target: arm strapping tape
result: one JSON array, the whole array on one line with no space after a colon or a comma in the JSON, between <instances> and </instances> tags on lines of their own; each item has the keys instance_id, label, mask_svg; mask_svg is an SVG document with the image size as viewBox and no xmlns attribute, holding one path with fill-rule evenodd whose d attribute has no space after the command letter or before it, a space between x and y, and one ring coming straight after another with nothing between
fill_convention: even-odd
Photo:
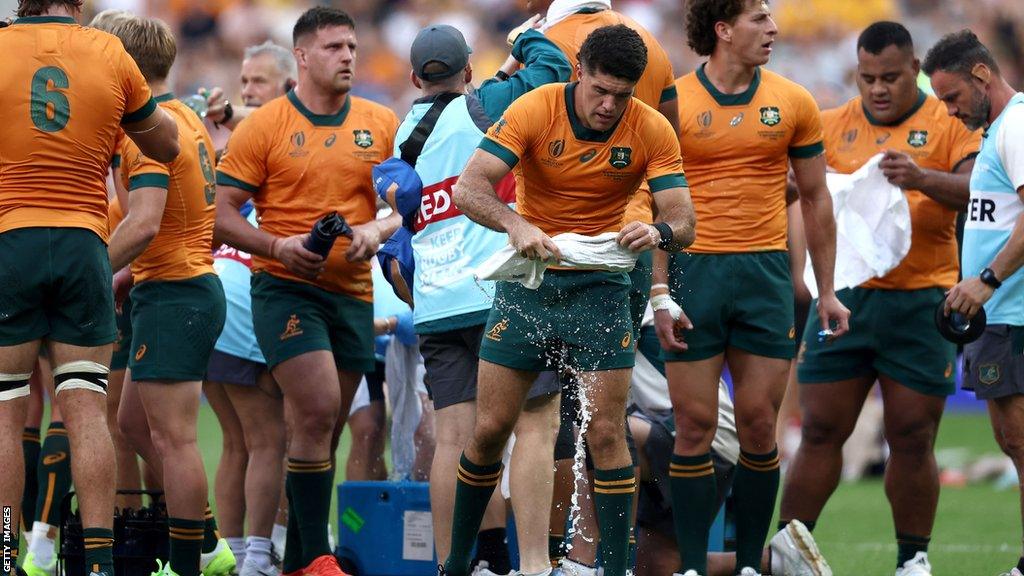
<instances>
[{"instance_id":1,"label":"arm strapping tape","mask_svg":"<svg viewBox=\"0 0 1024 576\"><path fill-rule=\"evenodd\" d=\"M674 302L669 294L660 294L650 298L650 303L654 311L668 310L671 316L674 321L679 319L682 313L682 309L678 304Z\"/></svg>"}]
</instances>

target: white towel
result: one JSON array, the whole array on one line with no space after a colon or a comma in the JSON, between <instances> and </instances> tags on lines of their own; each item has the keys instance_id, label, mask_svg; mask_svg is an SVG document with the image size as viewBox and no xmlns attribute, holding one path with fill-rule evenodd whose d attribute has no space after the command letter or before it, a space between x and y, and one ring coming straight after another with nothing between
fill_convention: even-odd
<instances>
[{"instance_id":1,"label":"white towel","mask_svg":"<svg viewBox=\"0 0 1024 576\"><path fill-rule=\"evenodd\" d=\"M541 285L546 268L551 265L588 270L601 270L615 272L629 272L634 268L638 254L620 246L616 240L618 233L610 232L594 236L587 236L571 233L555 235L552 239L562 253L562 260L557 263L547 263L522 257L511 245L505 246L477 268L475 272L476 278L480 280L498 280L519 282L529 289L536 289Z\"/></svg>"},{"instance_id":2,"label":"white towel","mask_svg":"<svg viewBox=\"0 0 1024 576\"><path fill-rule=\"evenodd\" d=\"M582 9L592 8L593 9L611 9L611 0L554 0L549 7L547 13L545 22L541 28L542 33L561 21Z\"/></svg>"},{"instance_id":3,"label":"white towel","mask_svg":"<svg viewBox=\"0 0 1024 576\"><path fill-rule=\"evenodd\" d=\"M908 253L911 245L911 223L909 206L902 189L889 183L878 166L883 155L878 153L853 174L848 175L829 173L827 178L832 197L837 233L834 286L836 291L857 286L872 278L883 276L897 266ZM810 257L808 255L804 278L807 286L813 296L817 298L817 289Z\"/></svg>"}]
</instances>

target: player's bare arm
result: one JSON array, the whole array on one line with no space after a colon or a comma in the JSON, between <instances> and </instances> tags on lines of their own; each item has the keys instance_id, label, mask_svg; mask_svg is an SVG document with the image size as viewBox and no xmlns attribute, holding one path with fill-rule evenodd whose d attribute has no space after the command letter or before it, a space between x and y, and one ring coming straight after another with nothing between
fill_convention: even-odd
<instances>
[{"instance_id":1,"label":"player's bare arm","mask_svg":"<svg viewBox=\"0 0 1024 576\"><path fill-rule=\"evenodd\" d=\"M679 135L680 133L678 102L678 98L673 98L660 103L658 104L658 110L669 122L672 127L674 134Z\"/></svg>"},{"instance_id":2,"label":"player's bare arm","mask_svg":"<svg viewBox=\"0 0 1024 576\"><path fill-rule=\"evenodd\" d=\"M561 259L561 254L551 238L523 218L498 197L495 191L495 185L510 172L511 168L502 160L491 153L477 149L453 189L453 200L458 208L472 220L495 231L506 232L509 236L509 242L522 256L532 259L547 261Z\"/></svg>"},{"instance_id":3,"label":"player's bare arm","mask_svg":"<svg viewBox=\"0 0 1024 576\"><path fill-rule=\"evenodd\" d=\"M919 190L937 202L950 209L961 211L966 209L970 194L969 184L974 162L973 158L961 162L953 173L919 167L907 153L887 149L879 166L890 183L904 189Z\"/></svg>"},{"instance_id":4,"label":"player's bare arm","mask_svg":"<svg viewBox=\"0 0 1024 576\"><path fill-rule=\"evenodd\" d=\"M124 124L123 128L127 136L138 145L145 156L162 163L168 163L176 159L180 151L177 125L171 116L158 106L151 115L145 119L136 122Z\"/></svg>"},{"instance_id":5,"label":"player's bare arm","mask_svg":"<svg viewBox=\"0 0 1024 576\"><path fill-rule=\"evenodd\" d=\"M114 232L108 245L108 252L112 270L119 271L143 253L151 241L159 232L167 196L167 188L144 187L131 191L128 196L129 203L126 215Z\"/></svg>"},{"instance_id":6,"label":"player's bare arm","mask_svg":"<svg viewBox=\"0 0 1024 576\"><path fill-rule=\"evenodd\" d=\"M836 297L834 289L834 271L836 248L836 228L831 197L826 180L826 159L824 153L812 158L792 158L791 162L799 191L808 247L818 287L819 298L817 306L823 330L832 330L832 338L838 338L849 330L849 311Z\"/></svg>"},{"instance_id":7,"label":"player's bare arm","mask_svg":"<svg viewBox=\"0 0 1024 576\"><path fill-rule=\"evenodd\" d=\"M688 188L681 187L663 190L653 195L658 214L656 222L668 224L672 233L672 241L664 248L670 252L679 252L692 244L695 238L695 228L696 218ZM636 252L651 250L658 247L662 239L661 234L655 225L636 221L625 224L617 239L620 245Z\"/></svg>"},{"instance_id":8,"label":"player's bare arm","mask_svg":"<svg viewBox=\"0 0 1024 576\"><path fill-rule=\"evenodd\" d=\"M215 236L223 242L242 251L280 261L291 271L306 278L314 279L323 271L324 261L320 256L305 249L303 245L309 234L303 234L284 238L280 238L250 225L238 210L251 196L248 192L232 186L218 185L216 194L217 214L215 224Z\"/></svg>"},{"instance_id":9,"label":"player's bare arm","mask_svg":"<svg viewBox=\"0 0 1024 576\"><path fill-rule=\"evenodd\" d=\"M957 311L969 318L973 317L994 294L995 288L985 283L976 275L962 280L950 290L946 299L945 312L947 316L952 311ZM1011 276L1024 265L1024 215L1020 215L1015 222L1013 230L1008 241L989 266L996 278L1001 281ZM1024 201L1024 187L1020 187L1017 191L1019 197Z\"/></svg>"}]
</instances>

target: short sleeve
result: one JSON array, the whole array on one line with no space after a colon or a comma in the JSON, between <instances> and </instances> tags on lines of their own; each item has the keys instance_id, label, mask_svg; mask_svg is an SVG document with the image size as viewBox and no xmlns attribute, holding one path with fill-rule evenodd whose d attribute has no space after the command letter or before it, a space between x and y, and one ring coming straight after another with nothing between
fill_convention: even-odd
<instances>
[{"instance_id":1,"label":"short sleeve","mask_svg":"<svg viewBox=\"0 0 1024 576\"><path fill-rule=\"evenodd\" d=\"M649 125L648 134L645 134L644 141L650 143L648 149L649 156L647 166L645 179L652 193L657 193L667 189L684 187L688 186L684 172L679 142L667 120L659 114Z\"/></svg>"},{"instance_id":2,"label":"short sleeve","mask_svg":"<svg viewBox=\"0 0 1024 576\"><path fill-rule=\"evenodd\" d=\"M122 125L141 121L150 117L156 109L156 103L152 96L150 88L134 59L119 45L117 53L121 61L120 66L122 77L121 82L125 97L125 110L121 120Z\"/></svg>"},{"instance_id":3,"label":"short sleeve","mask_svg":"<svg viewBox=\"0 0 1024 576\"><path fill-rule=\"evenodd\" d=\"M1024 105L1015 105L1006 111L996 141L997 151L1007 175L1014 189L1020 191L1024 184Z\"/></svg>"},{"instance_id":4,"label":"short sleeve","mask_svg":"<svg viewBox=\"0 0 1024 576\"><path fill-rule=\"evenodd\" d=\"M953 125L949 142L948 168L950 172L954 171L965 161L977 155L981 146L982 134L982 130L970 131L965 127L961 121L953 118L949 118Z\"/></svg>"},{"instance_id":5,"label":"short sleeve","mask_svg":"<svg viewBox=\"0 0 1024 576\"><path fill-rule=\"evenodd\" d=\"M520 98L513 102L498 121L493 124L480 144L479 148L496 156L505 162L510 168L515 167L528 151L534 137L533 126L529 118L529 113L532 109L535 116L544 116L537 113L537 98L532 98L528 96Z\"/></svg>"},{"instance_id":6,"label":"short sleeve","mask_svg":"<svg viewBox=\"0 0 1024 576\"><path fill-rule=\"evenodd\" d=\"M671 63L666 54L665 57L665 64L662 68L663 75L662 82L663 87L659 99L659 103L664 103L673 100L678 99L678 92L675 83L674 72Z\"/></svg>"},{"instance_id":7,"label":"short sleeve","mask_svg":"<svg viewBox=\"0 0 1024 576\"><path fill-rule=\"evenodd\" d=\"M821 116L818 106L809 92L801 87L797 87L794 94L794 108L796 115L794 134L789 146L789 156L795 158L813 158L824 152L824 134Z\"/></svg>"},{"instance_id":8,"label":"short sleeve","mask_svg":"<svg viewBox=\"0 0 1024 576\"><path fill-rule=\"evenodd\" d=\"M217 167L217 184L239 188L251 194L256 194L267 177L267 153L266 139L259 116L252 116L240 123L230 137L225 151Z\"/></svg>"},{"instance_id":9,"label":"short sleeve","mask_svg":"<svg viewBox=\"0 0 1024 576\"><path fill-rule=\"evenodd\" d=\"M167 165L160 163L145 156L134 142L127 139L121 147L122 169L127 189L133 191L142 188L160 188L167 189L169 185L169 169Z\"/></svg>"}]
</instances>

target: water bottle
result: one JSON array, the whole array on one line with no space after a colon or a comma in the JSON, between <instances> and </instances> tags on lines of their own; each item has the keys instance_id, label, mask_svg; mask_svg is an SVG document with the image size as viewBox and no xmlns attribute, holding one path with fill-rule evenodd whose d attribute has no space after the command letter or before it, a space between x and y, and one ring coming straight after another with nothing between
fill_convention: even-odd
<instances>
[{"instance_id":1,"label":"water bottle","mask_svg":"<svg viewBox=\"0 0 1024 576\"><path fill-rule=\"evenodd\" d=\"M204 119L206 116L208 108L208 101L205 95L197 93L185 97L179 100L194 111L198 115L200 119Z\"/></svg>"},{"instance_id":2,"label":"water bottle","mask_svg":"<svg viewBox=\"0 0 1024 576\"><path fill-rule=\"evenodd\" d=\"M352 236L352 230L343 217L336 212L331 212L323 217L314 224L309 237L303 245L306 249L319 255L326 259L338 235Z\"/></svg>"}]
</instances>

